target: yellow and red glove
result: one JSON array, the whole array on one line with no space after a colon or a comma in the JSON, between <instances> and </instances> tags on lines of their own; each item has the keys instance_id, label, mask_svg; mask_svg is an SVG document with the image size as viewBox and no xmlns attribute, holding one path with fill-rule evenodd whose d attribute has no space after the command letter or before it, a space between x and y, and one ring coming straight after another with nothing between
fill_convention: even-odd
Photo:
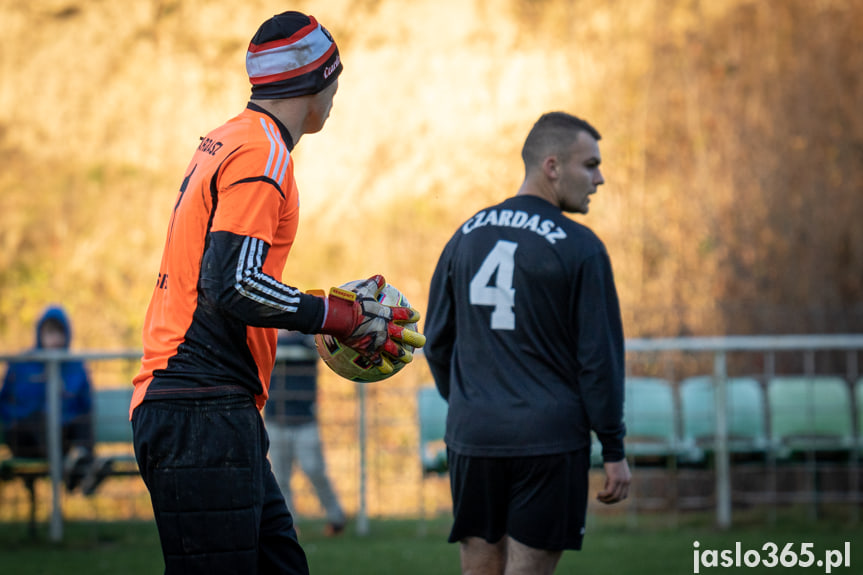
<instances>
[{"instance_id":1,"label":"yellow and red glove","mask_svg":"<svg viewBox=\"0 0 863 575\"><path fill-rule=\"evenodd\" d=\"M412 353L404 347L404 343L417 349L425 344L425 337L418 332L407 328L405 324L416 323L420 317L419 311L409 307L389 306L379 303L378 297L386 282L383 276L378 274L353 286L349 289L333 287L327 297L327 308L321 332L335 337L344 344L362 354L378 367L383 374L394 371L390 358L406 363L412 361Z\"/></svg>"}]
</instances>

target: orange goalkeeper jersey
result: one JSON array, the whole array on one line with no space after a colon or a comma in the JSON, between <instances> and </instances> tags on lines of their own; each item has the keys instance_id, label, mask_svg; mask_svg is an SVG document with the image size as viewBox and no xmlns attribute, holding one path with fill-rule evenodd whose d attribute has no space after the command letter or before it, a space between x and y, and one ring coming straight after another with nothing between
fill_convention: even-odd
<instances>
[{"instance_id":1,"label":"orange goalkeeper jersey","mask_svg":"<svg viewBox=\"0 0 863 575\"><path fill-rule=\"evenodd\" d=\"M299 207L298 192L293 173L292 138L283 125L266 111L252 103L240 114L202 139L188 167L173 209L160 268L144 324L142 368L133 381L135 388L129 414L145 399L174 397L189 398L247 393L254 395L259 408L264 405L276 348L276 327L311 333L319 332L324 316L324 300L283 284L280 278L297 230Z\"/></svg>"}]
</instances>

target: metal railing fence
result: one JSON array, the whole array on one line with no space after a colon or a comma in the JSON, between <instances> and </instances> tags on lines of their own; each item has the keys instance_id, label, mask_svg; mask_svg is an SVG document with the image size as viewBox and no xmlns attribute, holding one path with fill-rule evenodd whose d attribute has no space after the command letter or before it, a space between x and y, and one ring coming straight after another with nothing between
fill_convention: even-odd
<instances>
[{"instance_id":1,"label":"metal railing fence","mask_svg":"<svg viewBox=\"0 0 863 575\"><path fill-rule=\"evenodd\" d=\"M729 377L756 364L765 379L784 368L784 354L791 354L796 358L789 363L802 366L801 373L814 373L822 369L833 370L841 363L844 377L850 382L860 377L859 364L863 348L863 334L837 335L747 336L632 339L626 341L628 373L666 373L678 380L687 375L704 374L705 366L710 365L709 372L713 379L715 398L715 430L714 439L716 491L715 496L716 524L723 529L732 525L731 464L728 442L727 397L726 382ZM391 487L381 478L388 473L377 469L377 461L386 458L388 447L400 451L390 459L399 459L395 466L401 469L419 466L417 448L411 443L416 439L415 392L421 385L432 385L427 367L422 361L416 361L421 366L412 366L397 377L407 384L376 383L368 385L344 382L322 368L324 391L337 389L342 401L353 401L355 406L343 418L356 445L351 446L355 478L342 480L355 494L356 529L360 533L368 532L368 518L383 508L379 504L372 510L369 504L370 493L385 492ZM49 538L56 542L63 538L63 516L61 492L63 466L60 423L61 390L60 365L63 361L78 360L90 365L119 360L136 363L140 358L140 350L67 352L51 350L22 354L1 354L0 362L45 361L48 380L47 422L51 493ZM279 358L300 357L311 352L305 348L279 348ZM822 361L827 367L818 364L819 354L836 354ZM388 433L387 426L399 427L398 433ZM327 421L322 421L322 431L326 435ZM370 465L370 445L375 448Z\"/></svg>"}]
</instances>

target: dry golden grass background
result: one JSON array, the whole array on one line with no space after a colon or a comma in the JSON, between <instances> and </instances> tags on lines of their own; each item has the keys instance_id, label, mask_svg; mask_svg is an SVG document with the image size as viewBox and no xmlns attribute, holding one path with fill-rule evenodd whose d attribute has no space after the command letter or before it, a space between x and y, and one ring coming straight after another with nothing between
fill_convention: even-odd
<instances>
[{"instance_id":1,"label":"dry golden grass background","mask_svg":"<svg viewBox=\"0 0 863 575\"><path fill-rule=\"evenodd\" d=\"M615 267L627 336L854 331L863 330L863 113L862 0L591 0L338 0L293 2L193 0L0 0L0 349L15 350L31 345L33 319L52 300L67 304L76 327L76 348L138 347L144 313L156 275L169 214L187 163L201 136L240 111L249 97L243 55L257 24L276 12L293 8L314 14L335 34L345 66L332 115L323 133L305 136L294 153L303 208L299 235L285 274L285 281L302 288L324 287L381 271L422 310L435 260L455 227L476 209L514 193L521 180L520 144L540 113L559 108L587 118L601 130L606 182L583 221L606 241Z\"/></svg>"},{"instance_id":2,"label":"dry golden grass background","mask_svg":"<svg viewBox=\"0 0 863 575\"><path fill-rule=\"evenodd\" d=\"M15 351L33 344L32 323L47 303L57 301L69 307L76 330L75 348L137 348L148 297L155 281L169 214L188 161L201 136L242 110L249 93L244 68L245 48L261 20L289 8L316 15L335 34L345 66L332 116L322 133L304 137L294 152L303 208L299 234L285 273L285 281L307 290L381 272L424 311L431 272L441 249L457 225L479 208L513 194L521 181L520 145L533 122L543 111L562 109L585 117L600 129L606 182L583 221L606 241L615 268L627 336L863 331L863 36L863 0L303 0L294 2L253 0L0 0L0 350ZM370 511L379 514L414 511L417 480L413 456L416 429L410 420L413 390L430 378L420 363L384 386L369 386ZM354 389L322 369L322 421L332 471L350 512L357 508ZM97 385L127 383L138 365L92 365ZM300 513L314 511L312 499L302 498ZM446 496L446 482L436 482L439 499ZM135 512L147 514L146 497Z\"/></svg>"}]
</instances>

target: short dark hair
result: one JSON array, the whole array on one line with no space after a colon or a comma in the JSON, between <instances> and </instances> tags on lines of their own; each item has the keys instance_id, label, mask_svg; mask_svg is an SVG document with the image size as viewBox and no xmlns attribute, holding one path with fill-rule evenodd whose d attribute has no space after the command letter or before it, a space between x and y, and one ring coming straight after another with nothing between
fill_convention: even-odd
<instances>
[{"instance_id":1,"label":"short dark hair","mask_svg":"<svg viewBox=\"0 0 863 575\"><path fill-rule=\"evenodd\" d=\"M579 132L587 132L597 141L601 139L600 133L586 121L566 112L555 111L543 114L534 124L525 141L522 151L522 158L526 168L537 164L550 154L558 153L571 144L578 136Z\"/></svg>"}]
</instances>

